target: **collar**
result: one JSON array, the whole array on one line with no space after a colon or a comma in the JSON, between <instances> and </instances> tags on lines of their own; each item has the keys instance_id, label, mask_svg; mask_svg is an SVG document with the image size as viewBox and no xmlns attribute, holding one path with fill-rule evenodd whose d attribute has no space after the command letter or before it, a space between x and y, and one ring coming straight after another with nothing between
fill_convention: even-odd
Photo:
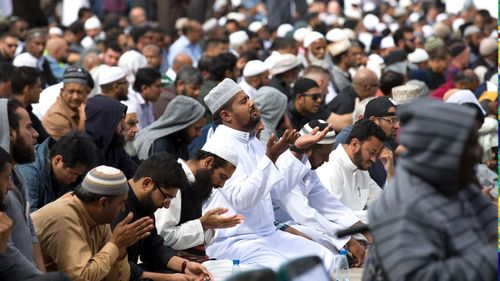
<instances>
[{"instance_id":1,"label":"collar","mask_svg":"<svg viewBox=\"0 0 500 281\"><path fill-rule=\"evenodd\" d=\"M146 102L143 98L141 94L138 92L137 92L130 87L129 88L129 95L141 105L146 104Z\"/></svg>"},{"instance_id":2,"label":"collar","mask_svg":"<svg viewBox=\"0 0 500 281\"><path fill-rule=\"evenodd\" d=\"M79 116L79 111L74 111L70 108L69 107L60 96L58 96L56 101L59 106L60 106L60 110L67 115L72 118L76 116Z\"/></svg>"},{"instance_id":3,"label":"collar","mask_svg":"<svg viewBox=\"0 0 500 281\"><path fill-rule=\"evenodd\" d=\"M343 146L343 144L339 144L339 145L337 148L338 151L339 149L339 159L343 162L344 166L353 172L354 172L359 169L357 168L358 167L354 164L346 152Z\"/></svg>"},{"instance_id":4,"label":"collar","mask_svg":"<svg viewBox=\"0 0 500 281\"><path fill-rule=\"evenodd\" d=\"M91 227L97 226L99 224L93 220L90 216L83 203L74 193L73 191L62 196L61 199L66 201L73 202L73 204L77 206L78 211L77 211L81 217L83 221L83 223L88 225Z\"/></svg>"},{"instance_id":5,"label":"collar","mask_svg":"<svg viewBox=\"0 0 500 281\"><path fill-rule=\"evenodd\" d=\"M189 182L189 183L193 183L197 180L195 180L195 176L193 172L191 170L187 164L187 162L180 158L176 161L179 163L180 163L186 175Z\"/></svg>"},{"instance_id":6,"label":"collar","mask_svg":"<svg viewBox=\"0 0 500 281\"><path fill-rule=\"evenodd\" d=\"M250 132L246 132L234 129L229 127L225 125L220 125L216 128L216 132L220 130L223 134L224 135L228 135L237 139L242 142L248 142L255 138L255 131Z\"/></svg>"},{"instance_id":7,"label":"collar","mask_svg":"<svg viewBox=\"0 0 500 281\"><path fill-rule=\"evenodd\" d=\"M340 73L347 78L351 78L350 77L349 73L343 70L336 65L334 64L332 68L336 71Z\"/></svg>"}]
</instances>

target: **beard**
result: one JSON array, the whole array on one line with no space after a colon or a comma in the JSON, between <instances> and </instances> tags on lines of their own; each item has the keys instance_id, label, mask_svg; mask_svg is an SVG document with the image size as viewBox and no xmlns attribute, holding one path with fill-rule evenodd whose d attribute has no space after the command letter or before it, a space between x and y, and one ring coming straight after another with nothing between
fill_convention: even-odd
<instances>
[{"instance_id":1,"label":"beard","mask_svg":"<svg viewBox=\"0 0 500 281\"><path fill-rule=\"evenodd\" d=\"M363 166L363 160L361 152L361 148L360 150L354 153L353 156L353 161L356 167L360 170L366 170Z\"/></svg>"},{"instance_id":2,"label":"beard","mask_svg":"<svg viewBox=\"0 0 500 281\"><path fill-rule=\"evenodd\" d=\"M115 134L112 139L110 145L112 147L123 147L125 145L126 141L125 136L124 138L123 134Z\"/></svg>"},{"instance_id":3,"label":"beard","mask_svg":"<svg viewBox=\"0 0 500 281\"><path fill-rule=\"evenodd\" d=\"M12 152L13 150L12 156L18 165L19 164L25 164L33 162L35 159L35 152L33 146L31 146L20 137L18 137L12 146Z\"/></svg>"},{"instance_id":4,"label":"beard","mask_svg":"<svg viewBox=\"0 0 500 281\"><path fill-rule=\"evenodd\" d=\"M322 67L326 69L328 68L328 65L325 59L319 59L316 57L309 51L308 53L307 51L307 57L310 62L310 65L314 65Z\"/></svg>"},{"instance_id":5,"label":"beard","mask_svg":"<svg viewBox=\"0 0 500 281\"><path fill-rule=\"evenodd\" d=\"M154 213L157 209L154 205L153 199L152 198L152 194L154 190L152 190L144 194L143 198L141 198L140 203L144 210L148 212L145 213Z\"/></svg>"},{"instance_id":6,"label":"beard","mask_svg":"<svg viewBox=\"0 0 500 281\"><path fill-rule=\"evenodd\" d=\"M213 188L211 178L213 171L212 169L199 169L195 174L195 181L192 185L194 195L196 199L199 203L202 203L206 201L210 196L212 192Z\"/></svg>"}]
</instances>

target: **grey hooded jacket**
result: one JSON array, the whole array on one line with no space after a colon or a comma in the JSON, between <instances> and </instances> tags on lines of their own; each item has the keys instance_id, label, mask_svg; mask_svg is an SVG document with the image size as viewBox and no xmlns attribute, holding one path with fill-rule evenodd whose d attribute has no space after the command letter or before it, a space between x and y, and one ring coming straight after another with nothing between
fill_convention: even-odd
<instances>
[{"instance_id":1,"label":"grey hooded jacket","mask_svg":"<svg viewBox=\"0 0 500 281\"><path fill-rule=\"evenodd\" d=\"M276 133L276 129L281 119L285 113L287 106L287 97L277 89L273 87L268 86L264 86L258 89L255 99L256 106L259 110L261 114L261 120L264 125L264 129L260 135L260 140L262 144L266 147L268 139L269 139L272 133Z\"/></svg>"}]
</instances>

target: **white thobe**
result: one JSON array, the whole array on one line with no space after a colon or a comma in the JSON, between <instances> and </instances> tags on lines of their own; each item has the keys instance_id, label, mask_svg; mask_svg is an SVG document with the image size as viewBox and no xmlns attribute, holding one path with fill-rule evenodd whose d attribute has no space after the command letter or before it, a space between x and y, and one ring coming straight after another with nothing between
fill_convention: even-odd
<instances>
[{"instance_id":1,"label":"white thobe","mask_svg":"<svg viewBox=\"0 0 500 281\"><path fill-rule=\"evenodd\" d=\"M302 229L292 223L293 227L303 230L309 234L314 230L318 233L312 235L313 237L322 237L317 240L312 237L318 243L333 251L340 249L349 241L350 237L336 238L336 232L349 227L359 221L355 214L329 193L325 188L318 178L315 171L310 170L302 180L290 192L283 196L277 197L272 191L273 202L276 208L277 219L281 221L291 221L312 228L312 230ZM280 170L284 159L280 157L276 163Z\"/></svg>"},{"instance_id":2,"label":"white thobe","mask_svg":"<svg viewBox=\"0 0 500 281\"><path fill-rule=\"evenodd\" d=\"M164 244L169 246L176 250L185 250L205 243L205 241L209 242L213 237L214 231L210 229L205 232L199 219L197 219L185 222L179 225L181 215L182 197L181 190L178 190L175 198L171 200L169 208L160 208L155 213L155 222L158 234L164 238ZM184 160L178 158L178 162L181 164L189 182L194 183L196 178Z\"/></svg>"},{"instance_id":3,"label":"white thobe","mask_svg":"<svg viewBox=\"0 0 500 281\"><path fill-rule=\"evenodd\" d=\"M290 259L302 256L317 255L322 259L327 269L332 272L336 266L337 260L331 252L315 242L281 231L277 231L274 225L274 214L270 192L273 191L280 196L289 192L291 187L297 185L299 181L310 169L293 156L289 151L286 152L284 164L283 175L265 154L264 148L254 134L233 129L221 124L208 141L218 143L228 149L232 149L238 153L238 164L235 171L230 179L226 181L224 187L214 191L203 207L204 211L217 207L225 207L229 208L228 215L239 214L244 215L244 221L235 227L217 230L213 243L207 246L207 254L211 257L219 259L239 259L242 263L278 269L281 264Z\"/></svg>"},{"instance_id":4,"label":"white thobe","mask_svg":"<svg viewBox=\"0 0 500 281\"><path fill-rule=\"evenodd\" d=\"M257 92L257 89L256 89L252 86L246 82L245 78L243 76L243 78L239 83L239 85L243 90L249 97L252 100L254 100L256 96Z\"/></svg>"},{"instance_id":5,"label":"white thobe","mask_svg":"<svg viewBox=\"0 0 500 281\"><path fill-rule=\"evenodd\" d=\"M331 194L346 206L352 210L363 222L367 223L366 210L372 201L379 197L382 190L370 176L368 171L359 170L349 157L344 149L343 145L339 145L336 149L332 151L329 157L329 161L325 163L315 170L322 183Z\"/></svg>"}]
</instances>

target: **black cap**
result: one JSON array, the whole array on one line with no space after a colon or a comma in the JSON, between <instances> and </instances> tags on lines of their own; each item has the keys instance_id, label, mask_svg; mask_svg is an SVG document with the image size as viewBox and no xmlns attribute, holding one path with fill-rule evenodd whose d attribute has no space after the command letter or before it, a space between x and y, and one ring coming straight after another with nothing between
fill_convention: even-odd
<instances>
[{"instance_id":1,"label":"black cap","mask_svg":"<svg viewBox=\"0 0 500 281\"><path fill-rule=\"evenodd\" d=\"M319 88L319 86L316 81L306 78L299 78L295 83L293 88L293 92L294 96L298 94L302 94L309 90L309 89L317 87Z\"/></svg>"},{"instance_id":2,"label":"black cap","mask_svg":"<svg viewBox=\"0 0 500 281\"><path fill-rule=\"evenodd\" d=\"M84 84L89 85L89 73L82 68L76 67L69 67L64 71L63 78L63 83L73 83Z\"/></svg>"},{"instance_id":3,"label":"black cap","mask_svg":"<svg viewBox=\"0 0 500 281\"><path fill-rule=\"evenodd\" d=\"M368 102L365 108L364 118L368 118L371 116L378 117L395 116L395 112L388 112L389 108L397 106L395 104L390 98L386 97L380 97L373 99Z\"/></svg>"}]
</instances>

